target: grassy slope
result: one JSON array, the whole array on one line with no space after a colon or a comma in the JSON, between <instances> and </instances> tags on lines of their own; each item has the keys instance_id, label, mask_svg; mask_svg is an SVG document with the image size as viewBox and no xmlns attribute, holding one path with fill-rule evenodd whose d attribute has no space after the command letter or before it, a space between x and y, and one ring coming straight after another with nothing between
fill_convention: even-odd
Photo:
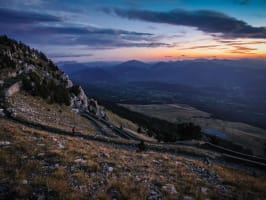
<instances>
[{"instance_id":1,"label":"grassy slope","mask_svg":"<svg viewBox=\"0 0 266 200\"><path fill-rule=\"evenodd\" d=\"M144 135L146 134L138 133L137 131L139 126L131 121L121 117L118 115L112 112L107 110L106 113L109 121L116 125L118 127L122 126L124 130L125 130L135 135L139 138L143 139L145 141L158 141L155 138Z\"/></svg>"},{"instance_id":2,"label":"grassy slope","mask_svg":"<svg viewBox=\"0 0 266 200\"><path fill-rule=\"evenodd\" d=\"M89 198L96 199L110 199L111 193L110 191L115 190L122 196L127 199L146 199L152 187L160 190L164 199L178 199L187 196L193 197L199 199L205 199L207 198L216 199L225 195L228 197L235 195L238 200L248 196L252 199L265 199L266 195L265 191L266 183L266 179L265 175L256 175L225 167L215 164L210 167L200 161L193 160L176 155L171 155L160 153L147 152L137 153L133 151L117 148L100 143L73 137L58 135L25 127L2 118L0 118L0 134L1 142L7 141L11 144L1 144L0 149L0 186L6 186L13 197L27 198L38 195L47 195L52 199L85 199ZM191 170L190 165L199 166L221 177L219 184L227 188L226 192L203 178ZM172 189L174 186L176 194Z\"/></svg>"},{"instance_id":3,"label":"grassy slope","mask_svg":"<svg viewBox=\"0 0 266 200\"><path fill-rule=\"evenodd\" d=\"M133 131L137 131L138 127L138 125L128 120L123 118L112 112L107 110L106 113L107 116L109 121L110 121L115 124L115 125L119 127L122 126L123 128L127 128L133 130Z\"/></svg>"},{"instance_id":4,"label":"grassy slope","mask_svg":"<svg viewBox=\"0 0 266 200\"><path fill-rule=\"evenodd\" d=\"M63 105L53 104L48 104L46 101L39 97L33 97L28 95L24 92L19 92L21 93L17 93L8 99L8 101L11 106L16 112L18 117L47 126L59 128L66 131L71 131L73 126L75 126L77 131L83 132L89 134L95 134L96 132L95 128L90 122L71 110L71 108Z\"/></svg>"}]
</instances>

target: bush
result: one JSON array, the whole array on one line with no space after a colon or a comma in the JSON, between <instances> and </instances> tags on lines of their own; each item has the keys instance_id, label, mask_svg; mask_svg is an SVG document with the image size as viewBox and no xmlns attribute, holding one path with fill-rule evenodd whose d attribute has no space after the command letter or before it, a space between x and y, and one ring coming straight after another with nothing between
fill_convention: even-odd
<instances>
[{"instance_id":1,"label":"bush","mask_svg":"<svg viewBox=\"0 0 266 200\"><path fill-rule=\"evenodd\" d=\"M79 95L81 91L80 90L80 86L79 85L76 85L72 86L70 89L69 87L69 92L72 93L77 96L78 95Z\"/></svg>"},{"instance_id":2,"label":"bush","mask_svg":"<svg viewBox=\"0 0 266 200\"><path fill-rule=\"evenodd\" d=\"M183 124L178 124L178 129L181 136L182 137L180 139L184 140L188 140L192 138L195 139L200 139L201 137L201 127L193 124L194 123L181 123Z\"/></svg>"},{"instance_id":3,"label":"bush","mask_svg":"<svg viewBox=\"0 0 266 200\"><path fill-rule=\"evenodd\" d=\"M70 99L69 94L67 89L60 85L58 86L56 86L54 92L55 90L54 95L54 101L60 104L70 105Z\"/></svg>"},{"instance_id":4,"label":"bush","mask_svg":"<svg viewBox=\"0 0 266 200\"><path fill-rule=\"evenodd\" d=\"M35 72L30 72L28 78L24 76L22 80L23 85L23 89L29 92L30 92L30 94L35 96L39 96L45 99L49 100L49 103L57 103L61 104L70 105L70 96L69 92L64 86L60 85L56 85L56 83L51 79L45 78L42 80L40 76Z\"/></svg>"}]
</instances>

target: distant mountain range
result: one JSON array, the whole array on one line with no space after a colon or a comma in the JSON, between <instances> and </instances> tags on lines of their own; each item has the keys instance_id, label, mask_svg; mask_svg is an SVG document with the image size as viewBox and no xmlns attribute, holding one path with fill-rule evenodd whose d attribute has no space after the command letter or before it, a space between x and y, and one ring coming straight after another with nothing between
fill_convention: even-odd
<instances>
[{"instance_id":1,"label":"distant mountain range","mask_svg":"<svg viewBox=\"0 0 266 200\"><path fill-rule=\"evenodd\" d=\"M214 60L198 59L196 60L189 60L169 62L159 62L154 64L150 64L135 60L128 61L120 64L111 66L111 63L91 63L88 68L88 64L83 64L75 63L59 65L61 69L68 73L73 80L84 83L97 82L101 82L120 81L124 82L141 81L147 82L154 81L170 83L174 83L192 86L215 87L235 89L255 88L259 89L266 85L266 60L260 60L243 59L239 60Z\"/></svg>"},{"instance_id":2,"label":"distant mountain range","mask_svg":"<svg viewBox=\"0 0 266 200\"><path fill-rule=\"evenodd\" d=\"M58 62L56 63L60 68L63 71L68 74L72 74L72 73L80 71L86 69L91 68L104 67L113 66L118 64L121 62L111 62L113 61L107 62L98 61L94 62L85 62L81 63L73 61L61 61L63 62Z\"/></svg>"}]
</instances>

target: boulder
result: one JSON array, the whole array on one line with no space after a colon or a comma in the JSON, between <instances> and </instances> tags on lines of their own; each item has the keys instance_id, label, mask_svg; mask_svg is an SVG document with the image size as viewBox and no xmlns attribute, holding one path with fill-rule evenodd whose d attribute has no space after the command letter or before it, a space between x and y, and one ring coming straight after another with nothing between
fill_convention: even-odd
<instances>
[{"instance_id":1,"label":"boulder","mask_svg":"<svg viewBox=\"0 0 266 200\"><path fill-rule=\"evenodd\" d=\"M79 87L80 91L80 95L79 93L78 97L82 103L81 106L86 109L87 109L88 105L88 99L83 89L81 88L83 87Z\"/></svg>"},{"instance_id":2,"label":"boulder","mask_svg":"<svg viewBox=\"0 0 266 200\"><path fill-rule=\"evenodd\" d=\"M67 84L66 87L68 88L73 87L73 82L69 79L68 75L65 75L66 80Z\"/></svg>"},{"instance_id":3,"label":"boulder","mask_svg":"<svg viewBox=\"0 0 266 200\"><path fill-rule=\"evenodd\" d=\"M90 99L88 101L88 107L89 111L93 113L97 116L103 118L106 116L105 108L99 105L97 101L98 100Z\"/></svg>"},{"instance_id":4,"label":"boulder","mask_svg":"<svg viewBox=\"0 0 266 200\"><path fill-rule=\"evenodd\" d=\"M0 108L0 117L4 117L5 116L4 109Z\"/></svg>"},{"instance_id":5,"label":"boulder","mask_svg":"<svg viewBox=\"0 0 266 200\"><path fill-rule=\"evenodd\" d=\"M71 105L71 107L75 109L86 110L88 109L88 99L83 89L81 88L83 87L79 87L80 93L76 96L72 96L70 101Z\"/></svg>"},{"instance_id":6,"label":"boulder","mask_svg":"<svg viewBox=\"0 0 266 200\"><path fill-rule=\"evenodd\" d=\"M5 97L9 97L20 91L22 84L21 82L17 82L15 83L8 88L6 89L5 93Z\"/></svg>"}]
</instances>

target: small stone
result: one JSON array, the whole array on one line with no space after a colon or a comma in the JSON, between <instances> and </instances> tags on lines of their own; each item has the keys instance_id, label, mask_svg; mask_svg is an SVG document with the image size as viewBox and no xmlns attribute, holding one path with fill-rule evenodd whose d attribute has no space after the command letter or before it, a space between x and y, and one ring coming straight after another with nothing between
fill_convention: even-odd
<instances>
[{"instance_id":1,"label":"small stone","mask_svg":"<svg viewBox=\"0 0 266 200\"><path fill-rule=\"evenodd\" d=\"M0 116L3 117L5 116L4 109L0 109Z\"/></svg>"},{"instance_id":2,"label":"small stone","mask_svg":"<svg viewBox=\"0 0 266 200\"><path fill-rule=\"evenodd\" d=\"M201 187L201 191L203 194L207 194L208 190L209 189L205 187Z\"/></svg>"},{"instance_id":3,"label":"small stone","mask_svg":"<svg viewBox=\"0 0 266 200\"><path fill-rule=\"evenodd\" d=\"M172 184L169 185L171 194L177 194L177 192L175 186Z\"/></svg>"},{"instance_id":4,"label":"small stone","mask_svg":"<svg viewBox=\"0 0 266 200\"><path fill-rule=\"evenodd\" d=\"M108 172L112 172L113 171L113 167L108 167Z\"/></svg>"},{"instance_id":5,"label":"small stone","mask_svg":"<svg viewBox=\"0 0 266 200\"><path fill-rule=\"evenodd\" d=\"M58 143L58 147L61 149L64 149L64 145L62 143Z\"/></svg>"},{"instance_id":6,"label":"small stone","mask_svg":"<svg viewBox=\"0 0 266 200\"><path fill-rule=\"evenodd\" d=\"M39 195L37 198L37 200L45 200L46 199L44 195Z\"/></svg>"},{"instance_id":7,"label":"small stone","mask_svg":"<svg viewBox=\"0 0 266 200\"><path fill-rule=\"evenodd\" d=\"M0 141L0 147L2 145L3 146L12 144L8 141Z\"/></svg>"},{"instance_id":8,"label":"small stone","mask_svg":"<svg viewBox=\"0 0 266 200\"><path fill-rule=\"evenodd\" d=\"M136 180L137 182L141 181L141 178L137 176L136 175Z\"/></svg>"},{"instance_id":9,"label":"small stone","mask_svg":"<svg viewBox=\"0 0 266 200\"><path fill-rule=\"evenodd\" d=\"M182 165L182 163L178 161L176 161L176 166L178 166Z\"/></svg>"},{"instance_id":10,"label":"small stone","mask_svg":"<svg viewBox=\"0 0 266 200\"><path fill-rule=\"evenodd\" d=\"M172 194L177 194L177 192L175 186L172 184L167 184L161 188L163 188L163 190L165 190L171 193Z\"/></svg>"},{"instance_id":11,"label":"small stone","mask_svg":"<svg viewBox=\"0 0 266 200\"><path fill-rule=\"evenodd\" d=\"M86 162L86 161L80 158L73 161L76 163L78 163L85 164Z\"/></svg>"},{"instance_id":12,"label":"small stone","mask_svg":"<svg viewBox=\"0 0 266 200\"><path fill-rule=\"evenodd\" d=\"M40 153L39 152L38 157L42 157L46 154L44 153Z\"/></svg>"},{"instance_id":13,"label":"small stone","mask_svg":"<svg viewBox=\"0 0 266 200\"><path fill-rule=\"evenodd\" d=\"M152 190L150 192L151 195L156 195L157 194L156 191Z\"/></svg>"},{"instance_id":14,"label":"small stone","mask_svg":"<svg viewBox=\"0 0 266 200\"><path fill-rule=\"evenodd\" d=\"M186 200L194 200L194 197L186 195L185 195L183 199Z\"/></svg>"}]
</instances>

